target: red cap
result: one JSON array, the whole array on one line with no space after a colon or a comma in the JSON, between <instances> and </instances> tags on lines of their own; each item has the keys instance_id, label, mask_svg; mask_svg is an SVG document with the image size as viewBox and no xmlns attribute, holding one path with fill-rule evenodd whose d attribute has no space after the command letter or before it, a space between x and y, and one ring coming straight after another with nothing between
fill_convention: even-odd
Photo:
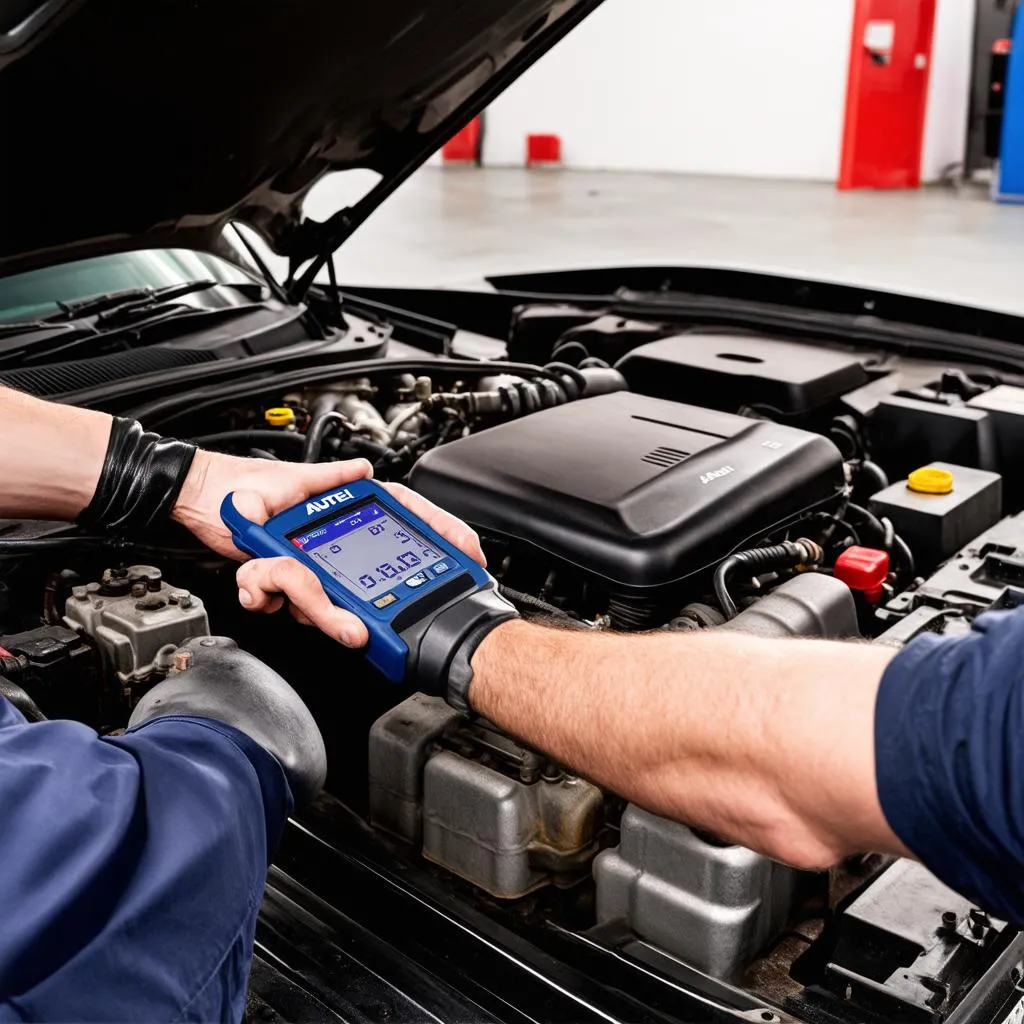
<instances>
[{"instance_id":1,"label":"red cap","mask_svg":"<svg viewBox=\"0 0 1024 1024\"><path fill-rule=\"evenodd\" d=\"M838 559L835 568L835 577L847 585L851 590L863 592L866 599L872 603L878 603L883 595L883 586L889 576L890 562L890 555L885 551L856 546L848 548Z\"/></svg>"}]
</instances>

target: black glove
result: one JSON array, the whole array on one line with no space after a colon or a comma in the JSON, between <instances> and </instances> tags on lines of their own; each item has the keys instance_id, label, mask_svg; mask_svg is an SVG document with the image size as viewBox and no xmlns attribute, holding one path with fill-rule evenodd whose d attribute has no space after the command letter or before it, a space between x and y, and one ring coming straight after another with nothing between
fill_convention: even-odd
<instances>
[{"instance_id":1,"label":"black glove","mask_svg":"<svg viewBox=\"0 0 1024 1024\"><path fill-rule=\"evenodd\" d=\"M409 679L426 693L444 696L452 707L464 713L470 711L468 695L473 676L471 661L478 647L490 632L503 623L519 616L516 608L498 593L496 585L491 589L479 591L440 610L422 633L415 648L410 648Z\"/></svg>"},{"instance_id":2,"label":"black glove","mask_svg":"<svg viewBox=\"0 0 1024 1024\"><path fill-rule=\"evenodd\" d=\"M196 452L195 446L146 433L138 422L115 416L103 468L94 496L77 521L81 525L98 531L140 534L170 513L180 493Z\"/></svg>"},{"instance_id":3,"label":"black glove","mask_svg":"<svg viewBox=\"0 0 1024 1024\"><path fill-rule=\"evenodd\" d=\"M177 650L190 654L189 668L153 687L140 701L129 720L129 728L157 719L175 715L204 717L223 722L244 733L275 757L284 769L297 807L309 802L322 787L326 778L326 753L322 736L310 712L296 692L279 676L255 657L239 649L232 639L206 637L189 640Z\"/></svg>"}]
</instances>

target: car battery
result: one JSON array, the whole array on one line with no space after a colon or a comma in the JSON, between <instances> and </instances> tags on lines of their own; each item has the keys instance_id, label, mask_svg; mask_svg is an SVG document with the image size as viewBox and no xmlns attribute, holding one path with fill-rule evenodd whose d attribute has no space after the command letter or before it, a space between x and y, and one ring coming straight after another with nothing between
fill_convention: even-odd
<instances>
[{"instance_id":1,"label":"car battery","mask_svg":"<svg viewBox=\"0 0 1024 1024\"><path fill-rule=\"evenodd\" d=\"M870 502L870 509L875 515L889 519L897 532L915 553L918 571L929 572L963 548L969 541L997 523L1002 515L1002 479L997 473L944 463L935 463L928 467L915 471L908 478L874 495Z\"/></svg>"},{"instance_id":2,"label":"car battery","mask_svg":"<svg viewBox=\"0 0 1024 1024\"><path fill-rule=\"evenodd\" d=\"M967 403L970 408L986 413L991 421L995 438L996 456L996 468L1004 475L1004 500L1007 512L1019 510L1024 503L1024 473L1016 472L1024 452L1024 388L1002 385L973 398Z\"/></svg>"},{"instance_id":3,"label":"car battery","mask_svg":"<svg viewBox=\"0 0 1024 1024\"><path fill-rule=\"evenodd\" d=\"M957 465L989 470L997 468L993 422L986 410L960 405L953 405L900 395L891 395L880 400L871 421L871 447L883 459L891 476L905 476L919 467L939 460Z\"/></svg>"}]
</instances>

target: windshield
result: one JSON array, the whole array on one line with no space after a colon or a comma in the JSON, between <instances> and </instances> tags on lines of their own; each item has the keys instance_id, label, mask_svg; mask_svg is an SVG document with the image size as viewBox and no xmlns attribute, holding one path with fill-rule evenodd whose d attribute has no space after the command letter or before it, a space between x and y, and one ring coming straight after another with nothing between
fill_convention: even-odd
<instances>
[{"instance_id":1,"label":"windshield","mask_svg":"<svg viewBox=\"0 0 1024 1024\"><path fill-rule=\"evenodd\" d=\"M0 322L47 316L59 310L58 302L72 302L103 294L137 288L158 289L203 280L226 284L251 284L254 279L240 268L214 255L181 249L153 249L114 254L53 266L0 279Z\"/></svg>"}]
</instances>

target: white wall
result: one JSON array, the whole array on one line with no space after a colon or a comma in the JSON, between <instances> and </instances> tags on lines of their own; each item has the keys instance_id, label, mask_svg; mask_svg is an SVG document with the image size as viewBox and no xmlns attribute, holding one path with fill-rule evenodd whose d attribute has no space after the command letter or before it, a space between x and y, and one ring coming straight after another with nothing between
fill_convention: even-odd
<instances>
[{"instance_id":1,"label":"white wall","mask_svg":"<svg viewBox=\"0 0 1024 1024\"><path fill-rule=\"evenodd\" d=\"M553 132L562 136L566 164L582 168L673 171L694 173L834 179L841 137L853 0L606 0L605 4L492 105L488 113L485 161L494 164L521 164L525 136L531 132Z\"/></svg>"},{"instance_id":2,"label":"white wall","mask_svg":"<svg viewBox=\"0 0 1024 1024\"><path fill-rule=\"evenodd\" d=\"M939 0L935 32L922 164L922 176L925 181L938 181L945 167L962 162L965 154L971 83L971 65L977 0Z\"/></svg>"},{"instance_id":3,"label":"white wall","mask_svg":"<svg viewBox=\"0 0 1024 1024\"><path fill-rule=\"evenodd\" d=\"M484 158L488 165L522 166L526 134L551 132L562 136L566 166L593 169L645 170L835 181L838 174L854 0L609 0L489 108ZM945 165L961 158L965 131L974 0L940 0L923 164L926 178L934 179Z\"/></svg>"}]
</instances>

